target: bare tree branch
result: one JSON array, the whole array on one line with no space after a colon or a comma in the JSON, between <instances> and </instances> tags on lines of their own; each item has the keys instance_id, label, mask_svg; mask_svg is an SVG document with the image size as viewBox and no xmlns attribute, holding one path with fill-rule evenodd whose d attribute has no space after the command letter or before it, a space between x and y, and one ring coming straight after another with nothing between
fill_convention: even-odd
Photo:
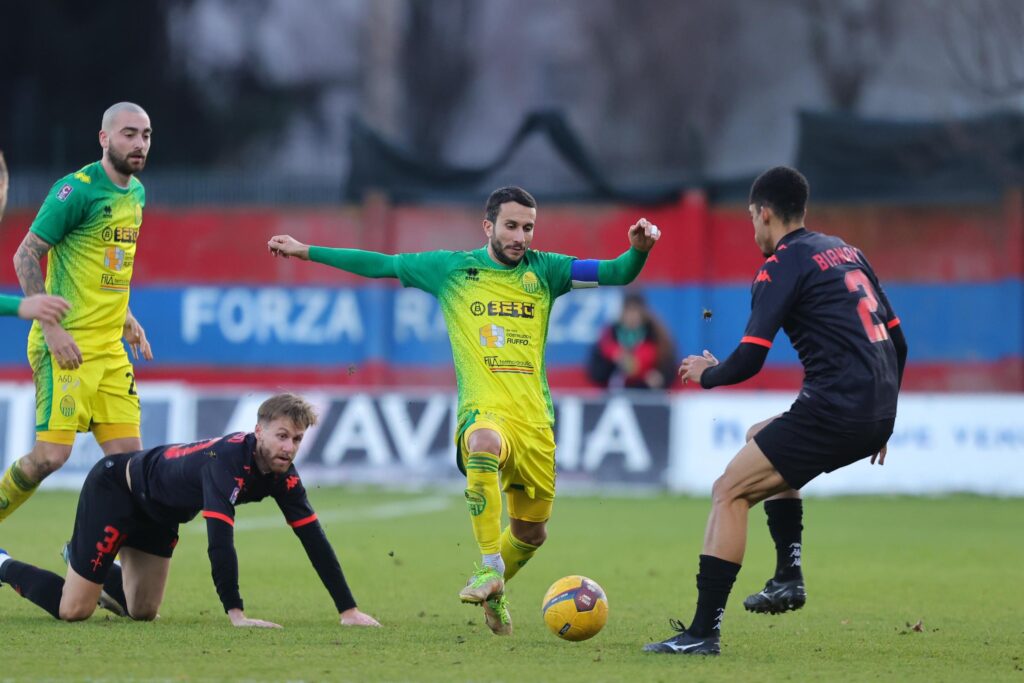
<instances>
[{"instance_id":1,"label":"bare tree branch","mask_svg":"<svg viewBox=\"0 0 1024 683\"><path fill-rule=\"evenodd\" d=\"M960 79L976 92L991 97L1006 97L1024 92L1024 44L1021 37L1024 33L1024 5L1018 0L972 0L968 2L952 2L943 4L941 17L947 53Z\"/></svg>"}]
</instances>

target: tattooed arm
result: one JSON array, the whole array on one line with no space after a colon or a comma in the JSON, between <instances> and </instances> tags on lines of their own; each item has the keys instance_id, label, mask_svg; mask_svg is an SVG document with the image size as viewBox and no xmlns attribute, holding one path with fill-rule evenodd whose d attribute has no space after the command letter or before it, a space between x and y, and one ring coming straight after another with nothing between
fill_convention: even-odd
<instances>
[{"instance_id":1,"label":"tattooed arm","mask_svg":"<svg viewBox=\"0 0 1024 683\"><path fill-rule=\"evenodd\" d=\"M16 252L14 258L14 267L20 284L26 296L36 294L45 293L45 287L43 274L40 261L51 250L51 245L34 233L28 232Z\"/></svg>"},{"instance_id":2,"label":"tattooed arm","mask_svg":"<svg viewBox=\"0 0 1024 683\"><path fill-rule=\"evenodd\" d=\"M45 285L40 260L51 250L51 245L33 232L28 232L16 252L14 258L15 272L26 296L45 293ZM82 354L72 336L58 322L39 322L47 345L52 355L61 369L76 369L82 364Z\"/></svg>"}]
</instances>

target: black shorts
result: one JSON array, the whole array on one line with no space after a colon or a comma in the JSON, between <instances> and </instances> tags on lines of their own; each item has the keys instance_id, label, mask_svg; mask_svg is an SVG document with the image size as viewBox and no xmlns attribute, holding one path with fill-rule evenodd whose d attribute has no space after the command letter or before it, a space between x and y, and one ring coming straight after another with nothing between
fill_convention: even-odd
<instances>
[{"instance_id":1,"label":"black shorts","mask_svg":"<svg viewBox=\"0 0 1024 683\"><path fill-rule=\"evenodd\" d=\"M798 401L787 411L771 422L754 436L754 440L786 482L794 489L799 489L821 473L830 472L877 453L887 442L893 431L894 418L874 422L854 423L828 419L812 412Z\"/></svg>"},{"instance_id":2,"label":"black shorts","mask_svg":"<svg viewBox=\"0 0 1024 683\"><path fill-rule=\"evenodd\" d=\"M135 501L128 486L125 469L132 454L126 453L105 457L96 463L87 476L81 491L70 548L70 565L74 571L87 580L102 584L116 556L122 545L161 557L171 558L178 536L178 526L159 523L148 517Z\"/></svg>"}]
</instances>

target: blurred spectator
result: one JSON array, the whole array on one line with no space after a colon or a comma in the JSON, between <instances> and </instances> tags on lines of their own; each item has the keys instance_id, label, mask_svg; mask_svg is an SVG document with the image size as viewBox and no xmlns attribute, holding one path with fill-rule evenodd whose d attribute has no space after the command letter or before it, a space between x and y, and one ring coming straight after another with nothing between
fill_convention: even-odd
<instances>
[{"instance_id":1,"label":"blurred spectator","mask_svg":"<svg viewBox=\"0 0 1024 683\"><path fill-rule=\"evenodd\" d=\"M674 343L664 325L648 308L640 293L630 292L624 298L620 318L605 329L591 351L587 369L589 378L598 385L610 388L665 389L671 385L675 377L674 373L676 361Z\"/></svg>"}]
</instances>

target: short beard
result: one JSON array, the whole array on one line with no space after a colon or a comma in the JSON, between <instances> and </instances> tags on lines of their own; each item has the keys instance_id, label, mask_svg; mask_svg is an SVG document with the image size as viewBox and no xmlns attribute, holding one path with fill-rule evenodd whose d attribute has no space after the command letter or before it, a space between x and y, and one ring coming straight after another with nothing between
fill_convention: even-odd
<instances>
[{"instance_id":1,"label":"short beard","mask_svg":"<svg viewBox=\"0 0 1024 683\"><path fill-rule=\"evenodd\" d=\"M512 267L518 266L522 259L514 260L505 255L503 251L502 246L498 240L493 237L490 242L491 250L494 254L495 258L502 264Z\"/></svg>"},{"instance_id":2,"label":"short beard","mask_svg":"<svg viewBox=\"0 0 1024 683\"><path fill-rule=\"evenodd\" d=\"M108 157L110 160L111 164L116 171L126 176L131 176L137 171L128 164L128 155L118 156L112 146L108 148ZM145 164L145 160L143 158L143 168ZM141 168L137 170L142 170Z\"/></svg>"}]
</instances>

